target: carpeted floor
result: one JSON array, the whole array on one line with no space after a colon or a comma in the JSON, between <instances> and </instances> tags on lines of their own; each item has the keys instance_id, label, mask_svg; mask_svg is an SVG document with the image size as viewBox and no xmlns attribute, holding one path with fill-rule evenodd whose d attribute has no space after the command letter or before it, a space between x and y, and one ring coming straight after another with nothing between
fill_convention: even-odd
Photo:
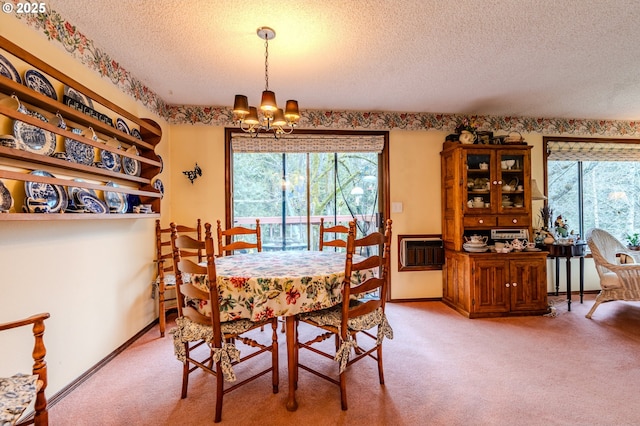
<instances>
[{"instance_id":1,"label":"carpeted floor","mask_svg":"<svg viewBox=\"0 0 640 426\"><path fill-rule=\"evenodd\" d=\"M574 295L571 313L566 311L566 303L553 297L556 317L529 317L468 320L440 302L391 303L386 306L395 337L385 342L385 387L378 384L375 362L363 360L349 374L349 411L341 411L338 387L301 370L297 398L300 408L295 412L286 411L287 383L285 335L280 333L280 393L272 395L269 375L225 396L221 424L253 425L533 425L640 425L640 405L635 391L640 383L640 303L614 302L601 305L591 321L583 317L594 302L590 294L581 306ZM180 400L181 365L174 357L170 336L161 339L156 327L50 410L50 425L204 425L213 423L214 382L210 376L201 373L191 378L188 398Z\"/></svg>"}]
</instances>

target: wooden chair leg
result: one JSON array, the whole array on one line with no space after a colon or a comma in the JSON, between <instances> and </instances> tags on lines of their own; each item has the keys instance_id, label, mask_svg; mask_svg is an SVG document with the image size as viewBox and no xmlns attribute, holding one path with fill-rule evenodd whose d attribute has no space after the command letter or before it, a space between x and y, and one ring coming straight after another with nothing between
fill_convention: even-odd
<instances>
[{"instance_id":1,"label":"wooden chair leg","mask_svg":"<svg viewBox=\"0 0 640 426\"><path fill-rule=\"evenodd\" d=\"M272 366L278 366L278 354L277 331L277 320L272 323L272 350L271 348L272 356ZM277 367L272 367L272 381L273 393L277 394L279 390L279 371Z\"/></svg>"},{"instance_id":2,"label":"wooden chair leg","mask_svg":"<svg viewBox=\"0 0 640 426\"><path fill-rule=\"evenodd\" d=\"M377 349L377 360L378 364L379 382L382 385L384 385L384 376L382 356L382 345L379 345Z\"/></svg>"},{"instance_id":3,"label":"wooden chair leg","mask_svg":"<svg viewBox=\"0 0 640 426\"><path fill-rule=\"evenodd\" d=\"M223 400L224 390L224 378L220 362L216 362L216 395L215 412L214 423L219 423L221 420L221 416Z\"/></svg>"},{"instance_id":4,"label":"wooden chair leg","mask_svg":"<svg viewBox=\"0 0 640 426\"><path fill-rule=\"evenodd\" d=\"M165 301L164 296L164 292L159 289L158 292L159 314L159 326L161 338L165 336L166 322Z\"/></svg>"},{"instance_id":5,"label":"wooden chair leg","mask_svg":"<svg viewBox=\"0 0 640 426\"><path fill-rule=\"evenodd\" d=\"M346 411L348 408L347 403L346 382L346 369L342 374L341 372L339 379L340 383L341 405L342 410Z\"/></svg>"}]
</instances>

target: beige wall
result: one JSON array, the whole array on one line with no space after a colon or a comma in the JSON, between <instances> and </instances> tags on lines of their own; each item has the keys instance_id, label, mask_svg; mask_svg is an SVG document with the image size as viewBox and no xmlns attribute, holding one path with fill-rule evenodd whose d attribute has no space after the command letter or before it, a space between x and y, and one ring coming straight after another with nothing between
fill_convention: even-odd
<instances>
[{"instance_id":1,"label":"beige wall","mask_svg":"<svg viewBox=\"0 0 640 426\"><path fill-rule=\"evenodd\" d=\"M46 310L53 315L47 323L45 338L48 349L49 377L49 395L57 392L106 356L156 318L156 307L150 296L150 283L154 276L154 220L142 219L23 222L0 221L0 322L28 316ZM166 191L162 204L162 221L165 226L171 221L187 223L199 218L214 223L217 219L224 220L224 129L218 127L181 125L171 126L119 91L109 82L83 67L62 49L16 19L2 14L0 20L3 35L102 95L139 116L153 118L163 127L163 138L155 151L164 158L164 169L161 175ZM390 134L390 199L403 204L403 212L392 214L395 236L402 234L440 233L440 150L446 133L435 131L410 131L392 130ZM392 299L438 298L442 296L441 271L397 272L397 237L392 248ZM11 349L21 347L28 357L30 340L13 332L8 338L3 337L0 355L0 376L30 369L30 361L21 361ZM526 133L525 139L533 146L533 177L542 183L542 136ZM204 174L191 184L181 171L192 169L197 161ZM597 280L591 273L586 286L591 289L598 288ZM587 260L586 270L593 271L593 265ZM542 205L534 201L534 212ZM549 290L555 286L550 278Z\"/></svg>"}]
</instances>

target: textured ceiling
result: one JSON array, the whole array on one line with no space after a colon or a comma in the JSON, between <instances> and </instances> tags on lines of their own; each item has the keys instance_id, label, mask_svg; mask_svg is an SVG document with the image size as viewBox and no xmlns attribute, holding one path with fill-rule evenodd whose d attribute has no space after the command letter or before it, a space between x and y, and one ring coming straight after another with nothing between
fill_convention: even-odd
<instances>
[{"instance_id":1,"label":"textured ceiling","mask_svg":"<svg viewBox=\"0 0 640 426\"><path fill-rule=\"evenodd\" d=\"M251 104L256 104L264 87L264 42L255 34L258 26L272 26L278 35L269 44L269 87L276 92L279 105L294 97L303 109L444 113L561 118L582 118L640 120L640 0L365 0L281 1L273 2L242 0L128 0L117 2L102 0L48 0L49 5L169 104L230 106L236 93L248 95Z\"/></svg>"}]
</instances>

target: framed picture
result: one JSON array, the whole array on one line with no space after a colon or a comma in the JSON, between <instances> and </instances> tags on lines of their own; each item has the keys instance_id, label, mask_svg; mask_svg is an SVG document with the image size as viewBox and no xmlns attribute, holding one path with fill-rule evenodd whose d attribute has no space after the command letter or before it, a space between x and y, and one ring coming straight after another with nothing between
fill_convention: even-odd
<instances>
[{"instance_id":1,"label":"framed picture","mask_svg":"<svg viewBox=\"0 0 640 426\"><path fill-rule=\"evenodd\" d=\"M487 131L478 131L476 132L477 136L477 143L480 144L490 144L490 143L493 138L493 132Z\"/></svg>"}]
</instances>

